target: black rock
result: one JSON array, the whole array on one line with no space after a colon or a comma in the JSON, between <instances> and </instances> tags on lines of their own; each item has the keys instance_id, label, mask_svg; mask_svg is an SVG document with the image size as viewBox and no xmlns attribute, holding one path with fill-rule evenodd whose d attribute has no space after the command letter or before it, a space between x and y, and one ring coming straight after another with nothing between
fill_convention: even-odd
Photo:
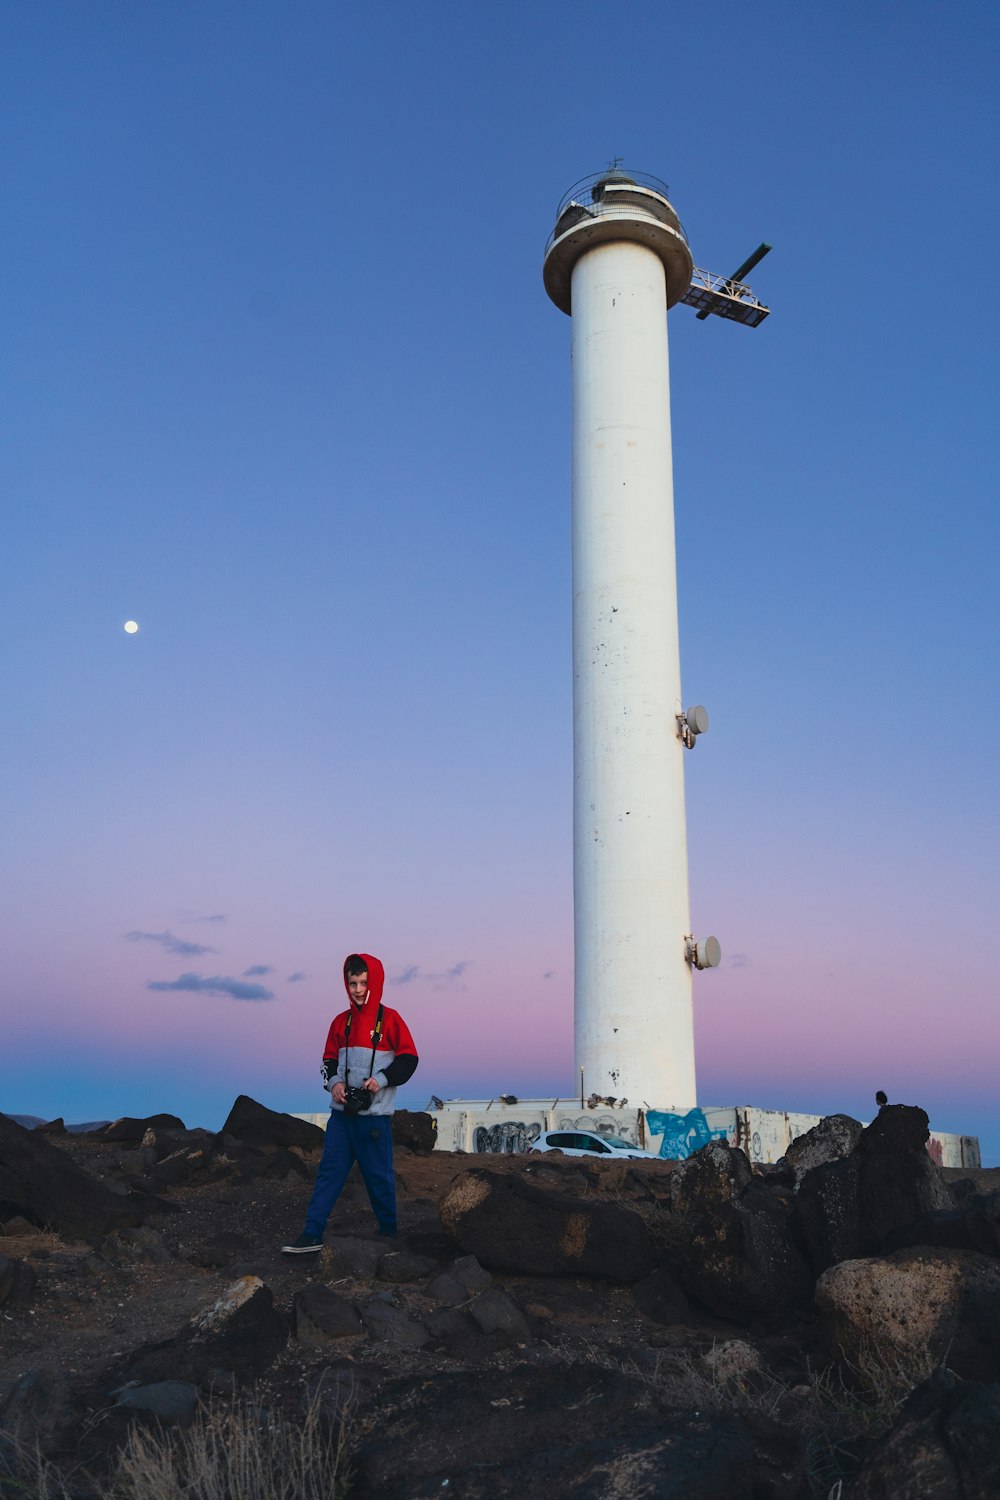
<instances>
[{"instance_id":1,"label":"black rock","mask_svg":"<svg viewBox=\"0 0 1000 1500\"><path fill-rule=\"evenodd\" d=\"M952 1200L941 1173L927 1153L928 1117L924 1111L907 1105L886 1106L864 1131L850 1156L814 1167L801 1181L796 1198L797 1217L816 1273L839 1261L877 1254L889 1235L936 1211L952 1208Z\"/></svg>"},{"instance_id":2,"label":"black rock","mask_svg":"<svg viewBox=\"0 0 1000 1500\"><path fill-rule=\"evenodd\" d=\"M63 1449L82 1414L82 1404L77 1388L77 1382L70 1372L58 1370L30 1370L21 1377L0 1409L0 1433L8 1435L24 1449L37 1449L46 1457Z\"/></svg>"},{"instance_id":3,"label":"black rock","mask_svg":"<svg viewBox=\"0 0 1000 1500\"><path fill-rule=\"evenodd\" d=\"M790 1326L810 1315L814 1279L790 1208L779 1194L757 1181L734 1202L720 1204L715 1210L688 1216L688 1233L673 1250L680 1281L685 1293L717 1315L748 1325L760 1325L772 1329Z\"/></svg>"},{"instance_id":4,"label":"black rock","mask_svg":"<svg viewBox=\"0 0 1000 1500\"><path fill-rule=\"evenodd\" d=\"M222 1134L232 1136L247 1144L266 1148L294 1146L306 1150L321 1150L324 1142L324 1132L316 1125L297 1119L293 1115L273 1111L247 1096L241 1094L236 1100L222 1128Z\"/></svg>"},{"instance_id":5,"label":"black rock","mask_svg":"<svg viewBox=\"0 0 1000 1500\"><path fill-rule=\"evenodd\" d=\"M169 1114L157 1114L146 1118L123 1117L106 1126L101 1133L104 1140L139 1145L147 1130L185 1130L184 1122L177 1117Z\"/></svg>"},{"instance_id":6,"label":"black rock","mask_svg":"<svg viewBox=\"0 0 1000 1500\"><path fill-rule=\"evenodd\" d=\"M649 1233L640 1215L614 1202L574 1198L534 1186L520 1176L473 1168L455 1179L439 1206L443 1224L464 1250L490 1269L542 1275L588 1275L626 1284L640 1279L653 1269L654 1255Z\"/></svg>"},{"instance_id":7,"label":"black rock","mask_svg":"<svg viewBox=\"0 0 1000 1500\"><path fill-rule=\"evenodd\" d=\"M214 1141L214 1134L204 1129L170 1129L150 1128L143 1137L140 1144L143 1156L143 1164L147 1167L187 1147L193 1149L207 1149Z\"/></svg>"},{"instance_id":8,"label":"black rock","mask_svg":"<svg viewBox=\"0 0 1000 1500\"><path fill-rule=\"evenodd\" d=\"M131 1354L119 1369L116 1381L118 1388L133 1380L145 1385L171 1379L201 1384L211 1370L231 1370L241 1385L254 1379L268 1369L288 1340L289 1320L275 1309L271 1291L256 1278L250 1276L229 1289L220 1300L174 1338L163 1342L147 1345Z\"/></svg>"},{"instance_id":9,"label":"black rock","mask_svg":"<svg viewBox=\"0 0 1000 1500\"><path fill-rule=\"evenodd\" d=\"M125 1390L118 1398L116 1406L119 1411L137 1414L165 1426L187 1427L191 1425L200 1395L199 1387L191 1382L168 1380Z\"/></svg>"},{"instance_id":10,"label":"black rock","mask_svg":"<svg viewBox=\"0 0 1000 1500\"><path fill-rule=\"evenodd\" d=\"M159 1265L170 1264L171 1258L161 1236L156 1230L148 1227L119 1229L101 1241L97 1252L101 1259L112 1264L143 1262Z\"/></svg>"},{"instance_id":11,"label":"black rock","mask_svg":"<svg viewBox=\"0 0 1000 1500\"><path fill-rule=\"evenodd\" d=\"M438 1269L437 1262L427 1257L403 1250L397 1251L386 1251L380 1259L377 1273L380 1280L396 1283L412 1282L425 1277Z\"/></svg>"},{"instance_id":12,"label":"black rock","mask_svg":"<svg viewBox=\"0 0 1000 1500\"><path fill-rule=\"evenodd\" d=\"M989 1242L981 1246L972 1232L977 1221L975 1211L971 1206L963 1210L940 1210L927 1214L907 1225L893 1230L887 1235L880 1248L886 1254L903 1248L919 1246L966 1250L981 1250L1000 1256L1000 1245L992 1235L981 1237Z\"/></svg>"},{"instance_id":13,"label":"black rock","mask_svg":"<svg viewBox=\"0 0 1000 1500\"><path fill-rule=\"evenodd\" d=\"M677 1165L670 1177L671 1206L676 1212L687 1213L707 1210L732 1201L749 1185L752 1175L749 1160L743 1151L720 1140L711 1142Z\"/></svg>"},{"instance_id":14,"label":"black rock","mask_svg":"<svg viewBox=\"0 0 1000 1500\"><path fill-rule=\"evenodd\" d=\"M365 1328L357 1310L352 1303L328 1287L321 1285L311 1285L297 1292L294 1300L293 1319L296 1339L303 1344L320 1347L340 1339L365 1337Z\"/></svg>"},{"instance_id":15,"label":"black rock","mask_svg":"<svg viewBox=\"0 0 1000 1500\"><path fill-rule=\"evenodd\" d=\"M397 1343L405 1347L420 1348L429 1341L430 1335L424 1324L409 1317L404 1310L375 1297L361 1308L361 1315L365 1327L373 1341Z\"/></svg>"},{"instance_id":16,"label":"black rock","mask_svg":"<svg viewBox=\"0 0 1000 1500\"><path fill-rule=\"evenodd\" d=\"M115 1228L140 1225L143 1217L136 1205L113 1192L75 1164L64 1153L35 1131L28 1131L5 1118L0 1118L0 1220L19 1214L38 1226L94 1243Z\"/></svg>"},{"instance_id":17,"label":"black rock","mask_svg":"<svg viewBox=\"0 0 1000 1500\"><path fill-rule=\"evenodd\" d=\"M910 1395L891 1431L867 1458L850 1488L851 1500L949 1500L995 1500L1000 1493L1000 1385L961 1380L945 1369L937 1371Z\"/></svg>"},{"instance_id":18,"label":"black rock","mask_svg":"<svg viewBox=\"0 0 1000 1500\"><path fill-rule=\"evenodd\" d=\"M668 1269L662 1267L653 1271L649 1276L634 1284L631 1290L634 1301L644 1316L662 1325L684 1324L690 1317L690 1308L687 1298L674 1276Z\"/></svg>"},{"instance_id":19,"label":"black rock","mask_svg":"<svg viewBox=\"0 0 1000 1500\"><path fill-rule=\"evenodd\" d=\"M825 1117L816 1125L791 1142L783 1160L795 1183L800 1182L809 1171L827 1162L846 1158L856 1148L863 1132L861 1123L848 1115L837 1114Z\"/></svg>"},{"instance_id":20,"label":"black rock","mask_svg":"<svg viewBox=\"0 0 1000 1500\"><path fill-rule=\"evenodd\" d=\"M419 1155L429 1155L435 1148L437 1129L436 1122L432 1116L426 1113L397 1110L392 1117L392 1137L395 1145L405 1147Z\"/></svg>"},{"instance_id":21,"label":"black rock","mask_svg":"<svg viewBox=\"0 0 1000 1500\"><path fill-rule=\"evenodd\" d=\"M149 1179L156 1190L163 1190L191 1180L200 1174L206 1174L215 1164L214 1142L212 1147L201 1144L183 1147L157 1161L149 1170ZM227 1167L222 1175L228 1175L231 1169Z\"/></svg>"},{"instance_id":22,"label":"black rock","mask_svg":"<svg viewBox=\"0 0 1000 1500\"><path fill-rule=\"evenodd\" d=\"M591 1365L543 1366L523 1363L511 1368L482 1370L473 1381L463 1371L396 1380L383 1387L378 1404L394 1416L364 1439L352 1457L357 1493L389 1500L453 1493L465 1500L515 1500L548 1495L564 1500L605 1500L616 1495L652 1500L789 1500L805 1492L800 1439L770 1424L717 1413L671 1411L649 1383Z\"/></svg>"},{"instance_id":23,"label":"black rock","mask_svg":"<svg viewBox=\"0 0 1000 1500\"><path fill-rule=\"evenodd\" d=\"M521 1310L513 1299L497 1287L476 1294L466 1306L467 1313L484 1334L502 1334L508 1341L524 1344L530 1343L532 1338L528 1324Z\"/></svg>"}]
</instances>

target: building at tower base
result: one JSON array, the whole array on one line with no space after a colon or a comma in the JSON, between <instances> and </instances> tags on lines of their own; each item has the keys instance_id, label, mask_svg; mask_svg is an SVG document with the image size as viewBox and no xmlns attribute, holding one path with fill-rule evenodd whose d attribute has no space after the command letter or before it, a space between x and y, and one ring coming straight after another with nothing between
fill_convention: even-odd
<instances>
[{"instance_id":1,"label":"building at tower base","mask_svg":"<svg viewBox=\"0 0 1000 1500\"><path fill-rule=\"evenodd\" d=\"M498 1098L493 1100L456 1099L429 1102L425 1110L436 1121L436 1149L471 1153L514 1154L527 1151L543 1131L585 1131L639 1145L666 1160L685 1159L714 1139L743 1149L752 1164L772 1164L782 1158L791 1142L819 1123L822 1116L763 1109L752 1106L643 1109L584 1103L572 1098L522 1099L507 1103ZM927 1150L937 1164L944 1167L973 1169L981 1167L979 1138L931 1130ZM324 1126L329 1112L298 1114L294 1117Z\"/></svg>"}]
</instances>

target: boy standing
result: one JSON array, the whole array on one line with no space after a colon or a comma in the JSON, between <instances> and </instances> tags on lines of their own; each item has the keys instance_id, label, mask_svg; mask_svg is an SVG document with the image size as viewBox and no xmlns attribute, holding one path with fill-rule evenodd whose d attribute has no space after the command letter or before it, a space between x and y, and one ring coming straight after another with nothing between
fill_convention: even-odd
<instances>
[{"instance_id":1,"label":"boy standing","mask_svg":"<svg viewBox=\"0 0 1000 1500\"><path fill-rule=\"evenodd\" d=\"M367 954L352 954L344 963L344 980L350 1007L332 1020L321 1066L325 1086L331 1093L331 1108L322 1157L302 1236L281 1248L284 1254L318 1255L327 1223L353 1164L358 1163L382 1235L396 1235L397 1222L392 1143L392 1117L397 1086L409 1080L419 1061L409 1029L395 1010L382 1005L384 969L378 958Z\"/></svg>"}]
</instances>

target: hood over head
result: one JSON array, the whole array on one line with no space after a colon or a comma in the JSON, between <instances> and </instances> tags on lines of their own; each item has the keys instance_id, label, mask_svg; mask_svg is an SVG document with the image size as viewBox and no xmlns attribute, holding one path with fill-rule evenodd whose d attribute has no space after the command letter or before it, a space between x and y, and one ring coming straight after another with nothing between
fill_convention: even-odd
<instances>
[{"instance_id":1,"label":"hood over head","mask_svg":"<svg viewBox=\"0 0 1000 1500\"><path fill-rule=\"evenodd\" d=\"M368 993L364 1004L378 1005L382 1000L385 978L383 965L377 957L360 951L348 957L357 956L365 962L368 972ZM350 1001L350 993L347 989L346 958L344 968L344 984Z\"/></svg>"}]
</instances>

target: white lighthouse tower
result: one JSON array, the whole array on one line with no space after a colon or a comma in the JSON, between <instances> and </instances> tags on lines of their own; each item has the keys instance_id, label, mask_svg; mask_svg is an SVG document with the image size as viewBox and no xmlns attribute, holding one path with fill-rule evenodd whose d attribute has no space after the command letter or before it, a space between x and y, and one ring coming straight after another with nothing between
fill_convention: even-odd
<instances>
[{"instance_id":1,"label":"white lighthouse tower","mask_svg":"<svg viewBox=\"0 0 1000 1500\"><path fill-rule=\"evenodd\" d=\"M704 708L684 710L680 677L666 311L681 300L729 316L752 323L740 283L695 273L685 232L660 180L614 169L577 184L560 204L543 265L548 296L572 321L573 444L574 879L576 1063L585 1091L641 1107L692 1107L696 1102L691 969L717 965L721 953L715 938L697 943L690 929L684 786L684 754L708 723Z\"/></svg>"}]
</instances>

